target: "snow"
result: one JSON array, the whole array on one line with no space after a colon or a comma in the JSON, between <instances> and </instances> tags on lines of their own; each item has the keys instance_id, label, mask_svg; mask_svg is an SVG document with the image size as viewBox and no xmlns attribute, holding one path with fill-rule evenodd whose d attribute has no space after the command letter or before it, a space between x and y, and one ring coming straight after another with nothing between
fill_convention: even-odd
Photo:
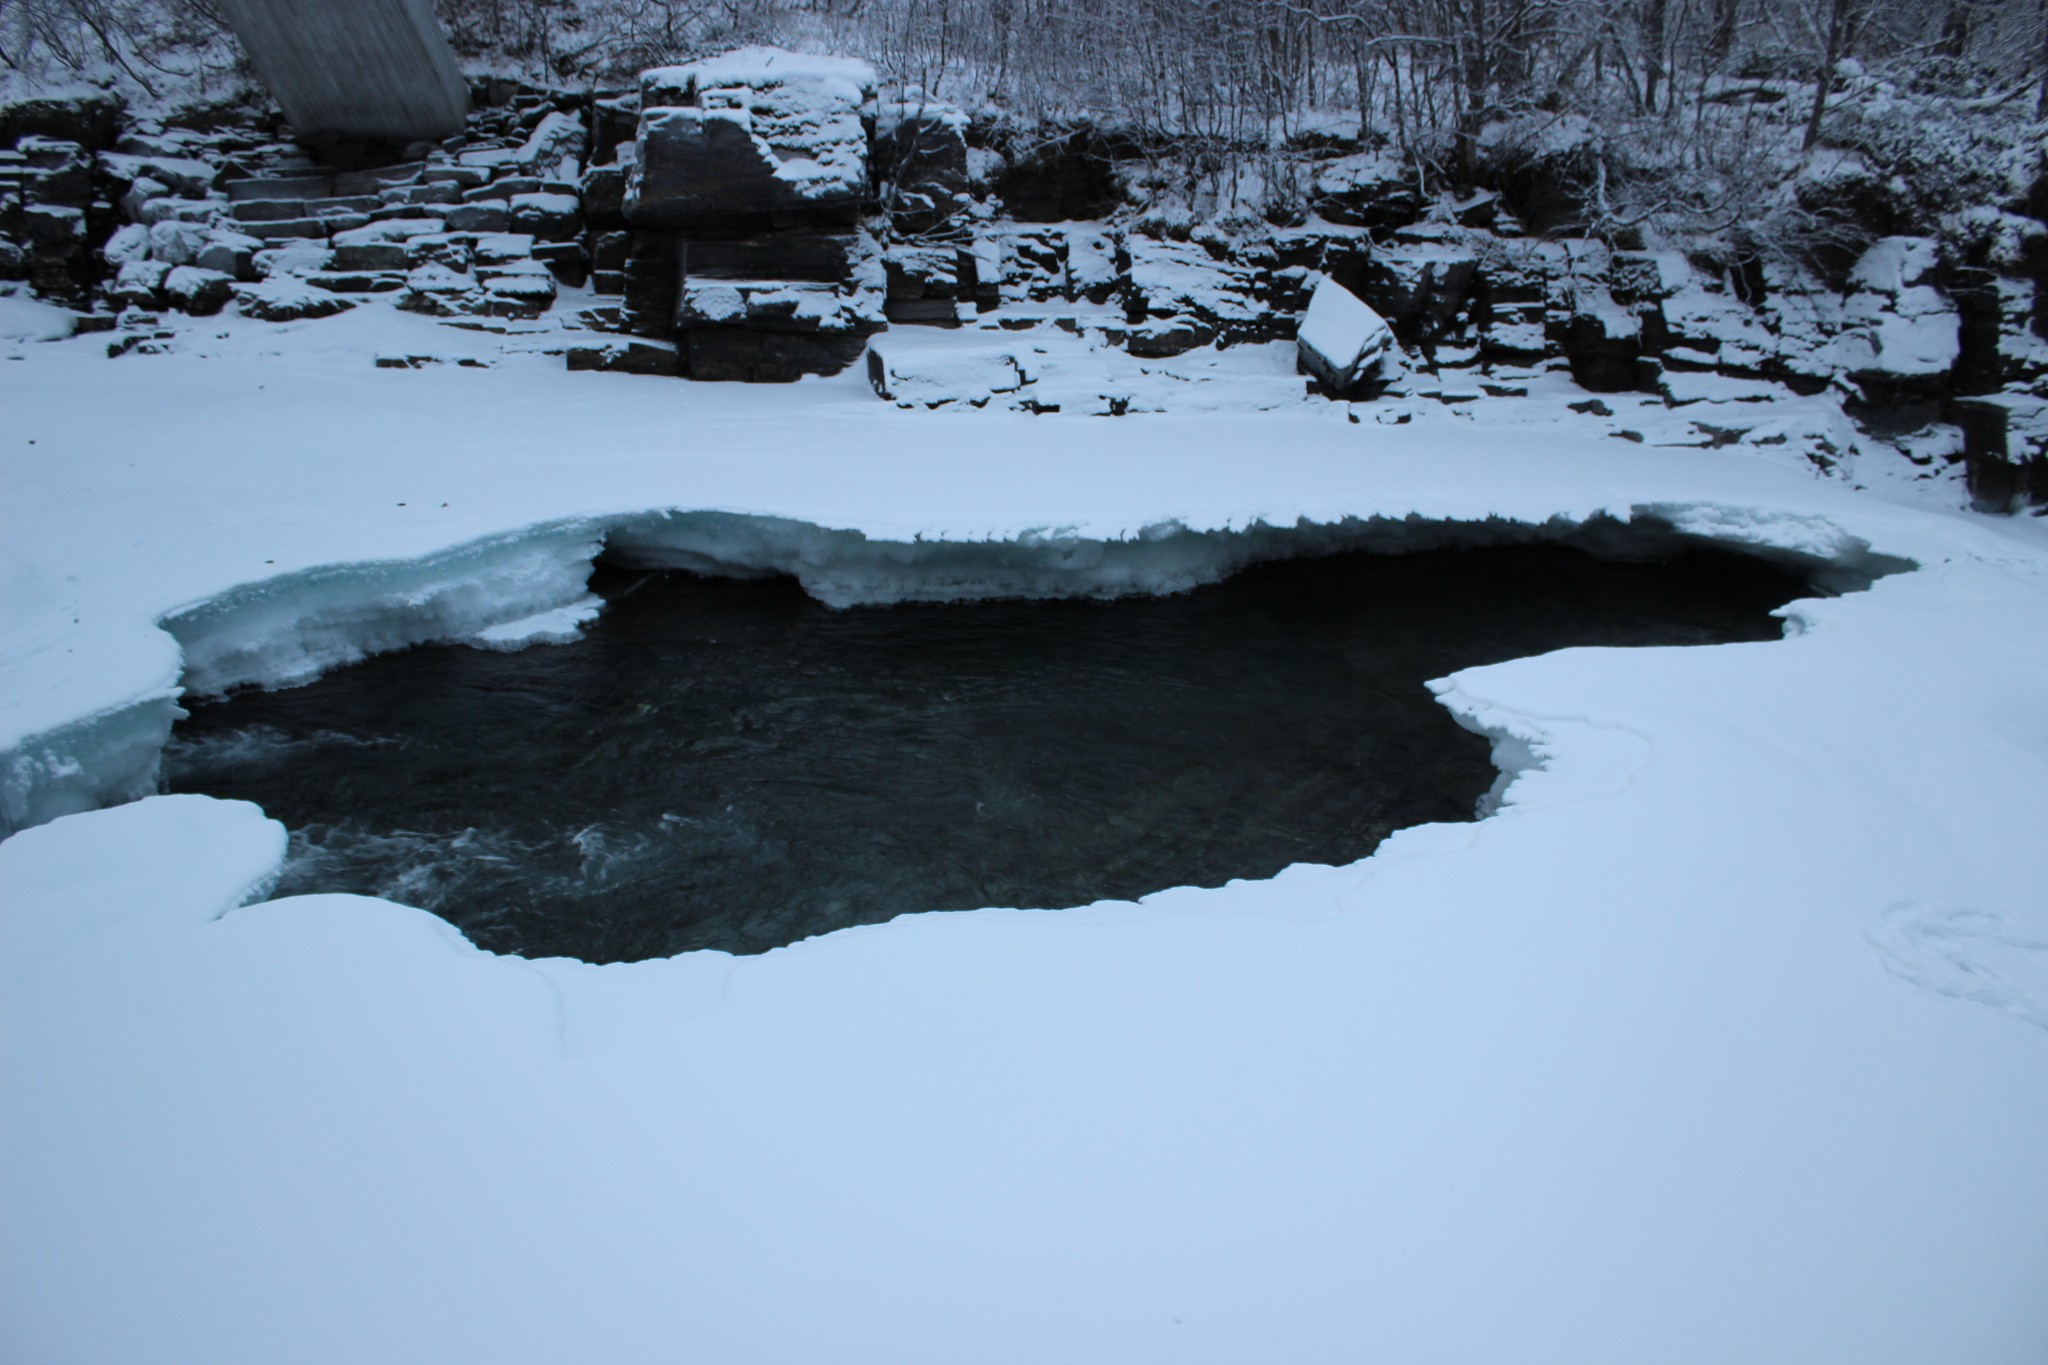
<instances>
[{"instance_id":1,"label":"snow","mask_svg":"<svg viewBox=\"0 0 2048 1365\"><path fill-rule=\"evenodd\" d=\"M0 514L0 773L73 767L72 779L8 786L13 822L107 795L152 759L180 688L294 681L375 648L571 630L598 543L640 562L794 573L824 601L1172 589L1303 547L1579 536L1625 550L1650 524L1827 561L1864 591L1788 604L1786 640L1695 649L1580 649L1455 672L1434 689L1506 768L1490 819L1401 831L1364 862L1072 910L918 914L742 960L708 952L621 967L490 957L427 913L346 895L264 901L284 833L247 804L164 796L38 824L0 846L0 1358L25 1361L1112 1361L2016 1362L2048 1349L2048 904L2029 858L2048 810L2048 526L1815 479L1797 439L1846 440L1819 398L1692 405L1610 394L1608 416L1572 414L1564 380L1531 371L1522 397L1090 417L894 407L856 373L775 389L563 372L541 333L492 338L366 307L318 323L189 322L169 355L105 360L102 336L21 345L0 371L6 490ZM1756 423L1737 445L1698 449L1702 407ZM491 367L373 370L368 354L461 355ZM1258 374L1270 348L1235 348L1201 362Z\"/></svg>"},{"instance_id":2,"label":"snow","mask_svg":"<svg viewBox=\"0 0 2048 1365\"><path fill-rule=\"evenodd\" d=\"M77 325L75 315L64 309L45 303L26 294L10 291L0 294L0 340L12 342L37 342L54 340L69 336Z\"/></svg>"}]
</instances>

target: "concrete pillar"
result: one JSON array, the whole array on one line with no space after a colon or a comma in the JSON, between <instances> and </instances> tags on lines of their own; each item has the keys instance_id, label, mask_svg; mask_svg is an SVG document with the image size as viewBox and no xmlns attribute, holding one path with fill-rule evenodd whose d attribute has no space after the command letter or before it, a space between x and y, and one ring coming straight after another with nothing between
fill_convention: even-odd
<instances>
[{"instance_id":1,"label":"concrete pillar","mask_svg":"<svg viewBox=\"0 0 2048 1365\"><path fill-rule=\"evenodd\" d=\"M468 90L454 55L433 14L429 0L218 0L218 9L245 47L257 72L282 107L294 133L303 140L342 137L380 138L403 142L443 138L461 131L468 108Z\"/></svg>"}]
</instances>

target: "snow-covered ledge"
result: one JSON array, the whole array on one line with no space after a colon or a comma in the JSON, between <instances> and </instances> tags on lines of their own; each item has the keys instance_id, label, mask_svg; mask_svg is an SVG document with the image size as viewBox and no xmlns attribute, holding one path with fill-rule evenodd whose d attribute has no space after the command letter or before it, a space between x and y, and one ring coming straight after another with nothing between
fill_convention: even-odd
<instances>
[{"instance_id":1,"label":"snow-covered ledge","mask_svg":"<svg viewBox=\"0 0 2048 1365\"><path fill-rule=\"evenodd\" d=\"M2048 539L2042 526L1855 494L1758 453L1661 448L1655 410L1583 419L1543 392L1383 428L1331 404L1277 413L1105 420L895 411L852 378L763 393L558 374L541 362L482 372L373 372L343 332L333 356L168 358L113 367L62 341L0 369L7 412L6 743L173 698L183 670L297 676L358 650L574 607L594 544L805 574L822 597L951 562L966 541L1017 571L1257 538L1256 526L1577 528L1643 520L1892 574L1862 592L1794 604L1788 640L1697 649L1573 650L1455 673L1438 694L1514 771L1492 819L1400 831L1364 862L1060 913L921 914L741 960L710 952L610 968L489 957L425 913L349 896L261 901L282 836L251 806L181 796L59 819L0 843L0 1143L0 1354L27 1359L847 1360L1426 1359L2008 1361L2039 1354L2048 1268L2048 910L2028 858L2048 813Z\"/></svg>"}]
</instances>

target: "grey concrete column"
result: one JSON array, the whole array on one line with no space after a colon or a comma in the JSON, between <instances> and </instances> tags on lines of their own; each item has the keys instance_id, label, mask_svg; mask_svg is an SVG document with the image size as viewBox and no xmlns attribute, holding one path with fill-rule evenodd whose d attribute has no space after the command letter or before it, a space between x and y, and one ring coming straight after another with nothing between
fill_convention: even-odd
<instances>
[{"instance_id":1,"label":"grey concrete column","mask_svg":"<svg viewBox=\"0 0 2048 1365\"><path fill-rule=\"evenodd\" d=\"M454 55L433 14L429 0L218 0L219 10L248 52L257 72L282 107L294 133L301 138L360 137L408 141L444 138L461 130L468 107L468 90Z\"/></svg>"}]
</instances>

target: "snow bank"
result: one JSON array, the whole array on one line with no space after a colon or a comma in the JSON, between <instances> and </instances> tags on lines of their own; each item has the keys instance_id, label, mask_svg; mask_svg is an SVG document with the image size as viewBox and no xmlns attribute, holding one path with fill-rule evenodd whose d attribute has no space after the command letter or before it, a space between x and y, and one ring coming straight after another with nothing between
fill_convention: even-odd
<instances>
[{"instance_id":1,"label":"snow bank","mask_svg":"<svg viewBox=\"0 0 2048 1365\"><path fill-rule=\"evenodd\" d=\"M76 316L69 311L44 303L25 294L10 292L0 295L0 342L33 342L57 340L70 336L76 327Z\"/></svg>"},{"instance_id":2,"label":"snow bank","mask_svg":"<svg viewBox=\"0 0 2048 1365\"><path fill-rule=\"evenodd\" d=\"M0 742L9 748L93 718L173 701L181 664L168 619L215 680L294 677L363 648L535 626L578 605L594 548L722 572L792 572L830 601L900 600L932 593L1145 591L1224 572L1251 547L1555 534L1641 553L1650 522L1869 570L1895 555L1924 567L1790 610L1791 639L1699 649L1569 650L1456 673L1436 690L1508 771L1494 819L1397 831L1365 862L1050 914L998 909L908 917L740 961L709 952L616 968L489 957L422 912L351 896L258 902L283 833L246 805L165 797L57 819L0 845L0 1358L30 1361L664 1361L1394 1360L2005 1365L2048 1345L2048 1055L2037 843L2048 794L2048 521L1983 519L1816 481L1792 440L1703 449L1689 409L1609 394L1610 415L1571 414L1562 382L1531 376L1527 396L1110 419L896 410L852 375L770 391L565 373L488 340L496 369L373 370L363 358L487 343L361 309L278 335L229 317L194 329L191 354L107 361L90 338L39 345L0 370L7 497L0 500ZM1758 403L1754 432L1820 431L1818 407Z\"/></svg>"}]
</instances>

